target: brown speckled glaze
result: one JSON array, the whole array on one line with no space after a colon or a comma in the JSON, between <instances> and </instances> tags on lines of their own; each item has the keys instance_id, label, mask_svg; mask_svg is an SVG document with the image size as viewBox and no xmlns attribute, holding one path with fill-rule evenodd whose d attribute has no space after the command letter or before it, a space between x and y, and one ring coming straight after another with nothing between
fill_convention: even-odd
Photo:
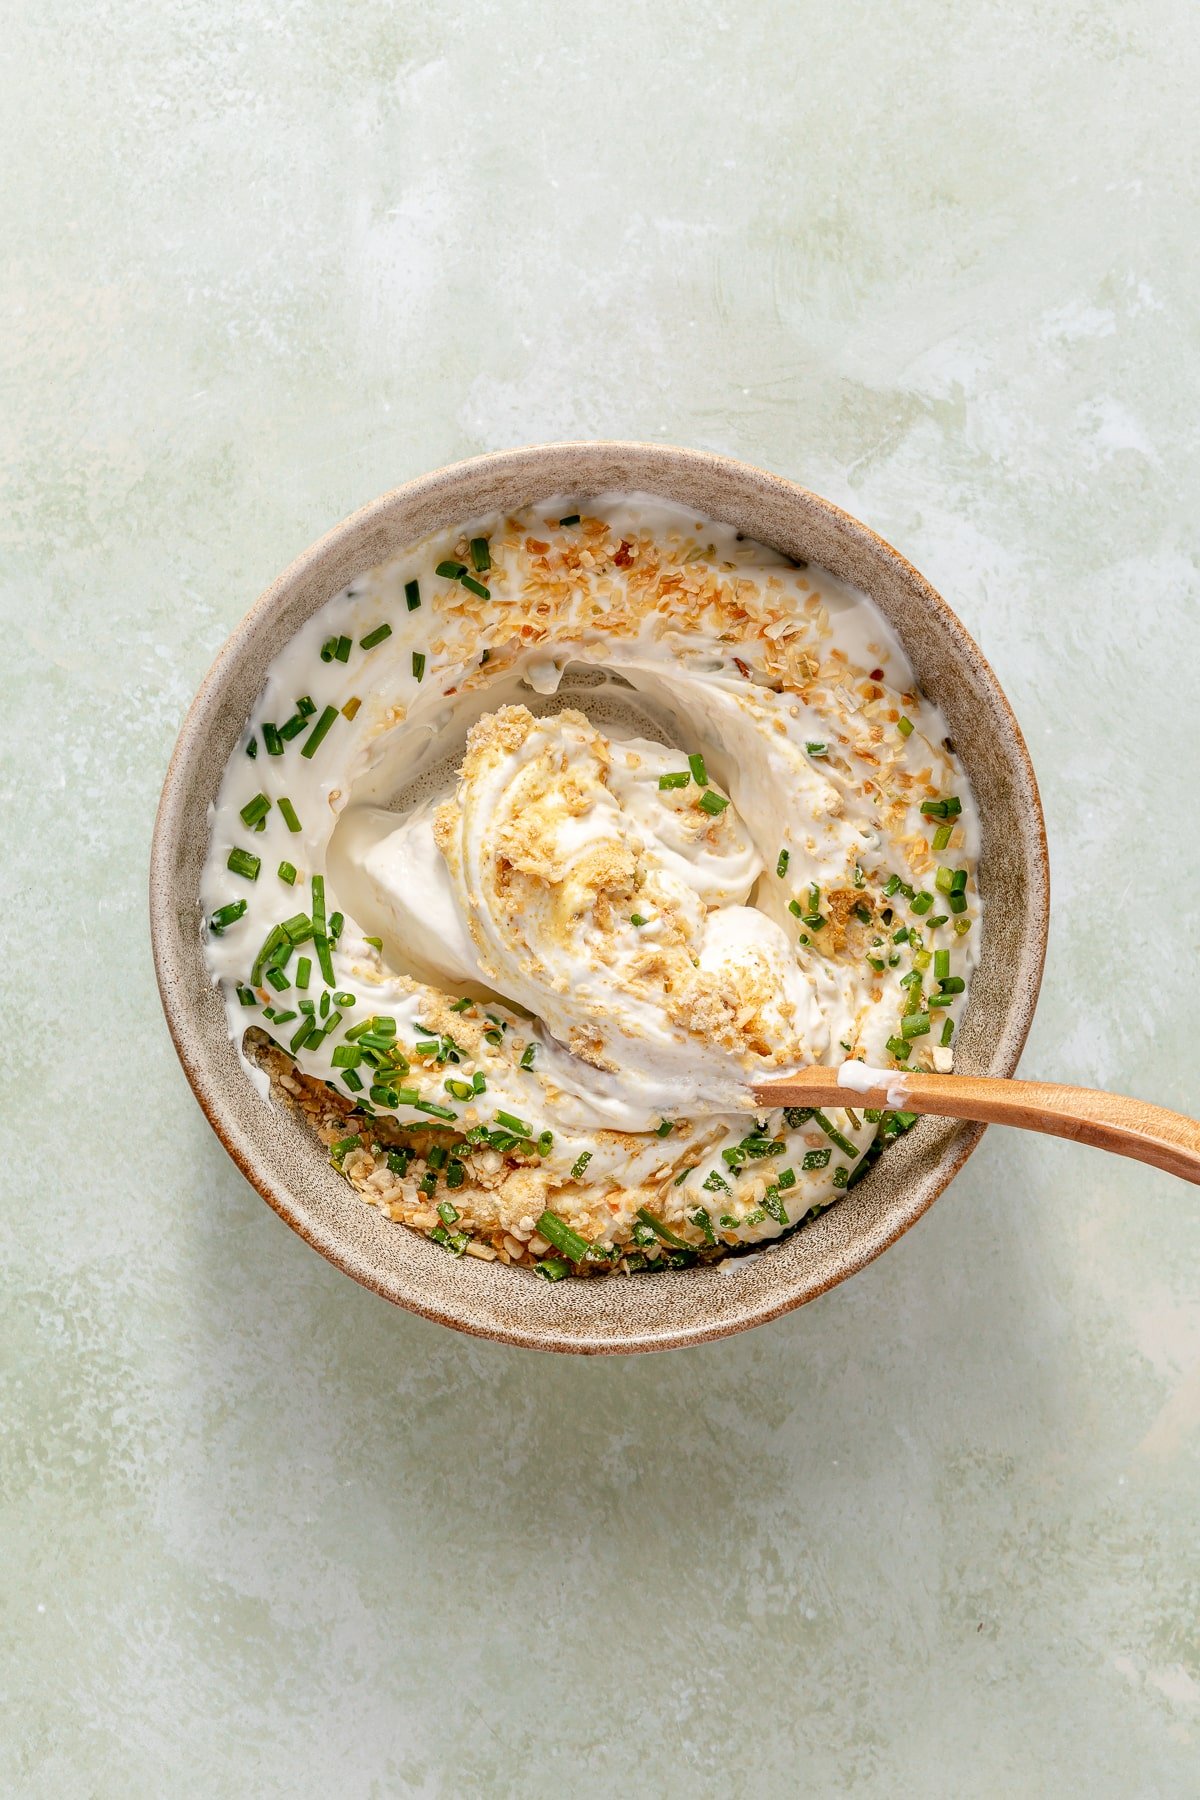
<instances>
[{"instance_id":1,"label":"brown speckled glaze","mask_svg":"<svg viewBox=\"0 0 1200 1800\"><path fill-rule=\"evenodd\" d=\"M560 493L583 500L608 490L645 491L686 504L794 557L806 558L867 593L899 633L925 694L940 704L979 803L983 829L980 883L985 905L980 957L956 1046L959 1070L1005 1077L1014 1073L1037 1003L1048 923L1049 881L1044 825L1036 783L1023 737L989 664L953 613L903 557L860 522L823 499L773 474L714 455L654 445L599 442L546 445L495 454L444 468L384 495L343 522L298 558L260 599L227 641L186 716L165 780L151 851L150 904L154 959L164 1010L179 1057L201 1107L235 1162L272 1207L321 1254L390 1301L468 1332L528 1347L584 1353L648 1351L699 1343L774 1318L832 1287L879 1255L920 1217L970 1155L984 1127L924 1118L842 1202L786 1242L758 1254L680 1272L546 1284L530 1273L472 1259L457 1260L404 1226L383 1219L329 1166L323 1149L295 1119L258 1098L240 1065L202 955L198 887L207 845L209 807L274 654L299 626L359 572L437 530L492 510L514 510Z\"/></svg>"}]
</instances>

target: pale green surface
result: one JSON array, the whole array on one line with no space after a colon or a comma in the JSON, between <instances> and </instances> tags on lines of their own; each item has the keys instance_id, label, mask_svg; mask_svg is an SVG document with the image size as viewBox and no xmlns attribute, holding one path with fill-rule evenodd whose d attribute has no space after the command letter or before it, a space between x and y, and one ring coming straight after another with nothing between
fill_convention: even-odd
<instances>
[{"instance_id":1,"label":"pale green surface","mask_svg":"<svg viewBox=\"0 0 1200 1800\"><path fill-rule=\"evenodd\" d=\"M995 1132L923 1224L852 1283L785 1321L708 1349L633 1362L557 1360L479 1344L392 1310L316 1258L240 1180L201 1118L168 1046L150 970L142 891L153 805L181 713L228 628L285 561L345 512L409 475L473 451L563 435L661 438L745 455L841 500L901 546L950 598L989 653L1024 722L1044 788L1057 884L1053 944L1026 1071L1114 1085L1195 1109L1200 801L1197 796L1197 31L1187 6L679 5L550 8L17 0L4 25L4 379L5 1011L0 1792L40 1795L1195 1794L1200 1756L1196 1533L1200 1384L1197 1192L1132 1165Z\"/></svg>"}]
</instances>

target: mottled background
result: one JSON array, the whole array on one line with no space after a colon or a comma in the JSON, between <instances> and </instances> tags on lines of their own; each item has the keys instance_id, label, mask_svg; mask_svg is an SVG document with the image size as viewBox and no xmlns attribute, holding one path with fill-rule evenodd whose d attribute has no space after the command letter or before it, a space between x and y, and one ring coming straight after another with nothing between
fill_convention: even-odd
<instances>
[{"instance_id":1,"label":"mottled background","mask_svg":"<svg viewBox=\"0 0 1200 1800\"><path fill-rule=\"evenodd\" d=\"M230 625L299 548L376 492L453 457L552 436L632 436L720 449L793 475L866 517L931 576L984 644L1023 720L1044 788L1056 883L1053 943L1025 1071L1116 1086L1197 1111L1198 782L1197 25L1186 4L741 3L338 5L310 0L12 0L3 30L2 687L4 1013L0 1356L0 1791L25 1795L1137 1795L1194 1795L1200 1758L1197 1518L1200 1370L1197 1192L1136 1166L995 1131L923 1224L852 1283L783 1321L708 1349L631 1362L558 1360L467 1341L362 1293L286 1231L225 1160L176 1068L153 988L143 902L156 791L184 708Z\"/></svg>"}]
</instances>

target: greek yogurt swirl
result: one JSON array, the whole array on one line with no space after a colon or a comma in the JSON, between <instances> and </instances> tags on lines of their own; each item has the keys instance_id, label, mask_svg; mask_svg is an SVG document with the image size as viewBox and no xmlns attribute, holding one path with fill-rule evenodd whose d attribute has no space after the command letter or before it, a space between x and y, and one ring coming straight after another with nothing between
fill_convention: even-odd
<instances>
[{"instance_id":1,"label":"greek yogurt swirl","mask_svg":"<svg viewBox=\"0 0 1200 1800\"><path fill-rule=\"evenodd\" d=\"M679 509L647 498L613 496L474 522L359 576L278 654L221 787L202 884L208 954L238 1044L255 1024L349 1114L336 1160L369 1200L460 1249L565 1267L636 1266L774 1237L834 1200L864 1163L881 1122L854 1111L754 1115L753 1085L815 1062L949 1068L978 933L976 810L937 709L920 695L894 634L863 596ZM246 1063L266 1093L261 1053Z\"/></svg>"}]
</instances>

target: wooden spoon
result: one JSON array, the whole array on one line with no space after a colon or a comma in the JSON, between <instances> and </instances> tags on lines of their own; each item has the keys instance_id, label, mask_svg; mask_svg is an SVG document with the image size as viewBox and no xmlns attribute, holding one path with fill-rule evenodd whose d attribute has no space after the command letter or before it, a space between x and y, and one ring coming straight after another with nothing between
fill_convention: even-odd
<instances>
[{"instance_id":1,"label":"wooden spoon","mask_svg":"<svg viewBox=\"0 0 1200 1800\"><path fill-rule=\"evenodd\" d=\"M1200 1185L1200 1123L1157 1105L1096 1090L1055 1084L953 1074L868 1071L863 1064L842 1065L863 1072L842 1084L837 1067L811 1066L788 1080L758 1086L755 1091L757 1102L766 1109L794 1106L884 1108L1011 1125L1084 1143L1148 1163ZM866 1088L861 1084L877 1073L880 1084Z\"/></svg>"}]
</instances>

